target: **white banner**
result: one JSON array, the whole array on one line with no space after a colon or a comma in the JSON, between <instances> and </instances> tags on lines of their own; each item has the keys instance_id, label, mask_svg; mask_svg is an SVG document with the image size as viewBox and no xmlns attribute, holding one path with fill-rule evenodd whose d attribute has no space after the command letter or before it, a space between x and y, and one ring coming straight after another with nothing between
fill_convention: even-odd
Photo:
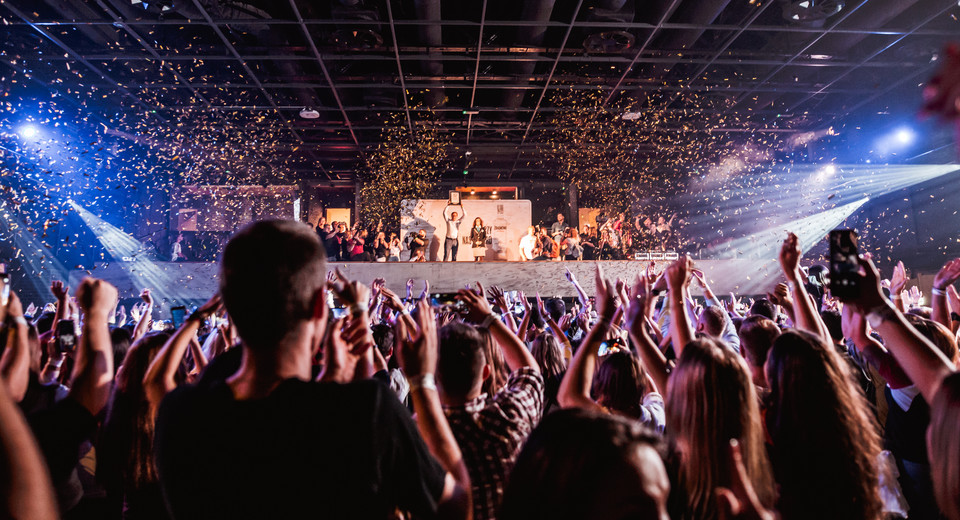
<instances>
[{"instance_id":1,"label":"white banner","mask_svg":"<svg viewBox=\"0 0 960 520\"><path fill-rule=\"evenodd\" d=\"M449 211L464 212L464 220L460 227L457 262L472 262L474 259L470 241L470 231L476 217L480 217L487 232L486 252L484 259L488 261L519 261L518 249L520 238L525 234L532 221L531 202L527 200L462 200L462 210L458 205ZM405 241L410 234L424 229L429 240L426 256L429 261L439 261L443 259L443 247L446 229L445 220L443 213L448 204L448 200L425 199L411 200L403 200L401 207L401 237ZM401 256L402 261L408 261L409 251L405 249Z\"/></svg>"}]
</instances>

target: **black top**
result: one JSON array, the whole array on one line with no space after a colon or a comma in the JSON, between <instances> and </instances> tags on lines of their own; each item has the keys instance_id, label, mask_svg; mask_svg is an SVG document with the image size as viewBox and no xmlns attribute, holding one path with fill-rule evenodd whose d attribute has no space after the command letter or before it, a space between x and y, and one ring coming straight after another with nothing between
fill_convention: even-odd
<instances>
[{"instance_id":1,"label":"black top","mask_svg":"<svg viewBox=\"0 0 960 520\"><path fill-rule=\"evenodd\" d=\"M930 421L930 407L921 395L914 397L908 410L904 411L894 400L890 388L885 386L884 392L888 406L888 410L884 432L884 447L892 452L896 457L917 463L928 464L926 436L926 431Z\"/></svg>"},{"instance_id":2,"label":"black top","mask_svg":"<svg viewBox=\"0 0 960 520\"><path fill-rule=\"evenodd\" d=\"M418 235L414 236L410 243L411 258L415 257L418 250L422 249L426 246L427 242L426 237L421 237Z\"/></svg>"},{"instance_id":3,"label":"black top","mask_svg":"<svg viewBox=\"0 0 960 520\"><path fill-rule=\"evenodd\" d=\"M431 516L443 491L445 472L428 451L410 415L383 384L371 380L348 384L310 383L292 379L283 382L265 399L236 401L228 385L216 380L206 387L188 386L179 388L164 399L156 422L155 451L160 480L173 518L383 518L396 507Z\"/></svg>"},{"instance_id":4,"label":"black top","mask_svg":"<svg viewBox=\"0 0 960 520\"><path fill-rule=\"evenodd\" d=\"M472 227L471 230L470 238L472 246L475 248L484 247L486 240L486 232L485 228L480 228Z\"/></svg>"}]
</instances>

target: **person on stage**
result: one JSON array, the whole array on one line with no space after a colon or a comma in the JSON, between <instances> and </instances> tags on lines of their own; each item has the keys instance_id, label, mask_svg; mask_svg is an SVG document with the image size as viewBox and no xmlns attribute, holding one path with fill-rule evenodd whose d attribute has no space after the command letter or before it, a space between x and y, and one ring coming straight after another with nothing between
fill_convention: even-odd
<instances>
[{"instance_id":1,"label":"person on stage","mask_svg":"<svg viewBox=\"0 0 960 520\"><path fill-rule=\"evenodd\" d=\"M448 204L444 211L444 215L446 224L446 232L444 246L444 254L443 261L447 262L449 257L452 261L456 261L459 242L459 225L464 221L465 214L459 214L453 211L448 218L445 211L454 205ZM463 210L462 203L459 207Z\"/></svg>"},{"instance_id":2,"label":"person on stage","mask_svg":"<svg viewBox=\"0 0 960 520\"><path fill-rule=\"evenodd\" d=\"M566 230L569 226L566 224L564 215L561 213L557 213L557 221L552 224L550 230L553 240L559 243L563 240Z\"/></svg>"},{"instance_id":3,"label":"person on stage","mask_svg":"<svg viewBox=\"0 0 960 520\"><path fill-rule=\"evenodd\" d=\"M539 255L534 259L541 261L555 261L559 260L559 247L547 231L547 227L541 227L539 237L539 241L540 245L539 250Z\"/></svg>"},{"instance_id":4,"label":"person on stage","mask_svg":"<svg viewBox=\"0 0 960 520\"><path fill-rule=\"evenodd\" d=\"M425 250L428 243L425 230L421 228L413 237L410 242L409 248L410 250L410 261L414 261L418 258L425 258Z\"/></svg>"},{"instance_id":5,"label":"person on stage","mask_svg":"<svg viewBox=\"0 0 960 520\"><path fill-rule=\"evenodd\" d=\"M183 234L179 234L173 246L172 262L182 262L187 260L186 256L183 253L182 248Z\"/></svg>"},{"instance_id":6,"label":"person on stage","mask_svg":"<svg viewBox=\"0 0 960 520\"><path fill-rule=\"evenodd\" d=\"M470 237L474 259L475 262L482 262L486 253L486 232L483 221L480 217L476 217L472 228L471 229Z\"/></svg>"},{"instance_id":7,"label":"person on stage","mask_svg":"<svg viewBox=\"0 0 960 520\"><path fill-rule=\"evenodd\" d=\"M532 261L536 256L537 246L538 242L535 234L535 230L534 226L529 226L528 229L527 234L522 237L519 244L520 261Z\"/></svg>"}]
</instances>

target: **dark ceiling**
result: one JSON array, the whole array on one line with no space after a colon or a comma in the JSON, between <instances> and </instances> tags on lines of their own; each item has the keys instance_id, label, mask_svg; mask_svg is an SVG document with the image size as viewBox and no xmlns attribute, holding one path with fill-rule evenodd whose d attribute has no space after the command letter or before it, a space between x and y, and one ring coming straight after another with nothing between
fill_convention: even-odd
<instances>
[{"instance_id":1,"label":"dark ceiling","mask_svg":"<svg viewBox=\"0 0 960 520\"><path fill-rule=\"evenodd\" d=\"M527 0L344 0L338 1L264 0L5 0L0 6L3 22L0 61L62 99L72 100L92 113L90 120L129 138L149 124L174 126L183 134L209 131L211 123L262 130L262 138L287 146L304 179L349 179L368 150L380 141L382 127L392 113L401 124L416 126L427 114L443 123L458 149L473 151L472 171L480 178L533 178L539 175L535 159L549 132L555 92L562 90L600 92L609 103L632 104L640 114L669 111L715 116L735 113L724 133L814 131L882 115L891 119L917 112L920 85L934 72L943 43L959 35L957 0ZM298 115L305 106L319 111L319 118L307 120ZM702 102L690 103L688 92Z\"/></svg>"}]
</instances>

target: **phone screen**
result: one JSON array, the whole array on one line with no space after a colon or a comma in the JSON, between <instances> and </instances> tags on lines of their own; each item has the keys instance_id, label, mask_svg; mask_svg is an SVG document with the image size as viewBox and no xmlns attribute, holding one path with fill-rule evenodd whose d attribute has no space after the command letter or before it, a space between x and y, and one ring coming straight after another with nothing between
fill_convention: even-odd
<instances>
[{"instance_id":1,"label":"phone screen","mask_svg":"<svg viewBox=\"0 0 960 520\"><path fill-rule=\"evenodd\" d=\"M56 333L57 334L56 341L57 348L59 352L73 352L76 347L76 343L77 339L75 325L73 320L69 320L63 319L58 322Z\"/></svg>"},{"instance_id":2,"label":"phone screen","mask_svg":"<svg viewBox=\"0 0 960 520\"><path fill-rule=\"evenodd\" d=\"M335 307L331 309L332 315L334 319L339 319L343 317L347 313L347 309L343 308L337 308Z\"/></svg>"},{"instance_id":3,"label":"phone screen","mask_svg":"<svg viewBox=\"0 0 960 520\"><path fill-rule=\"evenodd\" d=\"M829 284L831 295L840 298L857 296L859 292L859 281L858 238L856 232L852 230L834 230L829 233L830 251L830 277Z\"/></svg>"},{"instance_id":4,"label":"phone screen","mask_svg":"<svg viewBox=\"0 0 960 520\"><path fill-rule=\"evenodd\" d=\"M185 318L186 312L186 306L177 306L171 308L171 312L172 324L175 329L178 329L183 323Z\"/></svg>"}]
</instances>

